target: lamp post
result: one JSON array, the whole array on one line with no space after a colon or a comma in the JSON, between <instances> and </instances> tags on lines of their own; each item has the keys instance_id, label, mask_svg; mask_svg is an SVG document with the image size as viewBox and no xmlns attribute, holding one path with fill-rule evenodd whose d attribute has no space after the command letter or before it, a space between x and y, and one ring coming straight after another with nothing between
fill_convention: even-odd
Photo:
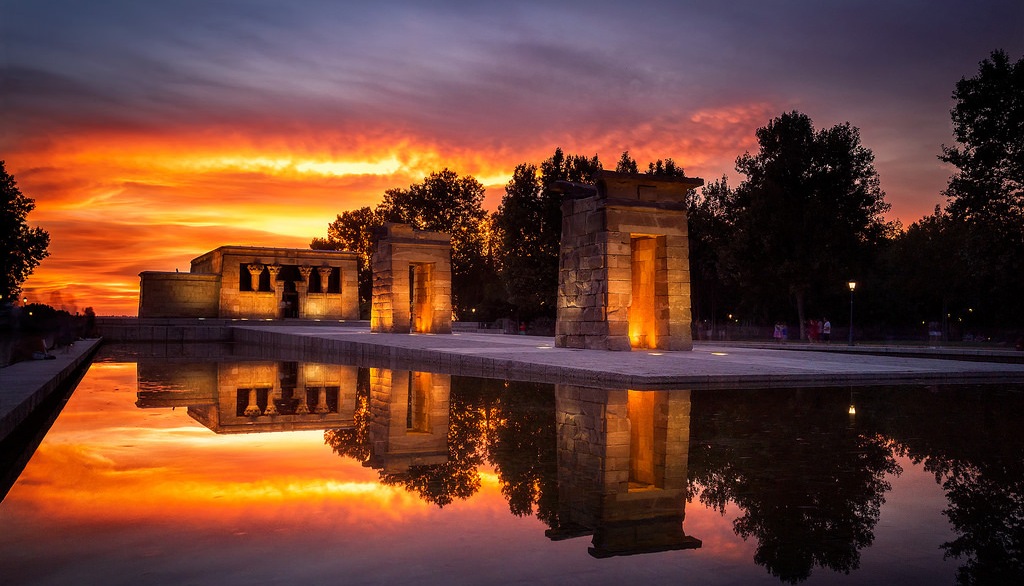
<instances>
[{"instance_id":1,"label":"lamp post","mask_svg":"<svg viewBox=\"0 0 1024 586\"><path fill-rule=\"evenodd\" d=\"M856 287L856 282L851 280L848 284L850 292L850 311L849 330L848 345L853 347L853 313L854 291Z\"/></svg>"}]
</instances>

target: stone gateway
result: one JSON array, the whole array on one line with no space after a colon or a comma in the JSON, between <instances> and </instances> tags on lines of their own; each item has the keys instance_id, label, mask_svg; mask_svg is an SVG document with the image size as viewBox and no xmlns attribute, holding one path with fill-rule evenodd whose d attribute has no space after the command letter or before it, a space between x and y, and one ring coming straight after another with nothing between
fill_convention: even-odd
<instances>
[{"instance_id":1,"label":"stone gateway","mask_svg":"<svg viewBox=\"0 0 1024 586\"><path fill-rule=\"evenodd\" d=\"M404 224L388 223L379 231L376 249L372 258L372 279L371 332L390 333L420 333L451 334L451 236L446 233L418 230Z\"/></svg>"},{"instance_id":2,"label":"stone gateway","mask_svg":"<svg viewBox=\"0 0 1024 586\"><path fill-rule=\"evenodd\" d=\"M563 194L562 212L563 218L559 265L559 283L555 343L557 347L617 350L639 349L692 350L686 197L688 191L704 184L702 179L663 177L603 171L598 173L596 186L559 181L551 188Z\"/></svg>"}]
</instances>

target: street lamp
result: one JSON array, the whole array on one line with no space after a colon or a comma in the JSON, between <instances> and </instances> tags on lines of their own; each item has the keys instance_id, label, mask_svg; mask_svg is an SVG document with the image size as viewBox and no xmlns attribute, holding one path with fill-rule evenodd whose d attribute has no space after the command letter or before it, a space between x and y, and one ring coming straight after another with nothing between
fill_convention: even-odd
<instances>
[{"instance_id":1,"label":"street lamp","mask_svg":"<svg viewBox=\"0 0 1024 586\"><path fill-rule=\"evenodd\" d=\"M848 345L853 347L853 313L854 291L856 287L857 282L850 280L848 284L850 292L850 311L849 330Z\"/></svg>"}]
</instances>

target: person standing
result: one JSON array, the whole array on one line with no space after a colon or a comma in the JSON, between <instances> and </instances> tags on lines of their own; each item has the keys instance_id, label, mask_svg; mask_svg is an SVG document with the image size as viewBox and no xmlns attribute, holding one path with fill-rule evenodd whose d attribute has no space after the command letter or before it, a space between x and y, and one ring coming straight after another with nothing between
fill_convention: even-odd
<instances>
[{"instance_id":1,"label":"person standing","mask_svg":"<svg viewBox=\"0 0 1024 586\"><path fill-rule=\"evenodd\" d=\"M822 338L824 342L828 343L830 342L831 328L831 324L828 318L823 318L822 331Z\"/></svg>"}]
</instances>

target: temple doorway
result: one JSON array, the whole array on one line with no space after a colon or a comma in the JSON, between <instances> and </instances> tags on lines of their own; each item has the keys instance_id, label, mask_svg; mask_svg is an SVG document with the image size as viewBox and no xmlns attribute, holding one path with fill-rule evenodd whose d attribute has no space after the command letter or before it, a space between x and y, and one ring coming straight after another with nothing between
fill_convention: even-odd
<instances>
[{"instance_id":1,"label":"temple doorway","mask_svg":"<svg viewBox=\"0 0 1024 586\"><path fill-rule=\"evenodd\" d=\"M295 281L284 281L281 303L281 318L299 318L299 297L296 286Z\"/></svg>"},{"instance_id":2,"label":"temple doorway","mask_svg":"<svg viewBox=\"0 0 1024 586\"><path fill-rule=\"evenodd\" d=\"M628 312L629 333L631 348L657 348L657 339L655 301L656 263L657 238L646 236L634 236L630 238L631 258L631 302Z\"/></svg>"},{"instance_id":3,"label":"temple doorway","mask_svg":"<svg viewBox=\"0 0 1024 586\"><path fill-rule=\"evenodd\" d=\"M415 333L430 333L433 322L433 307L434 303L433 294L434 290L433 281L433 263L412 263L409 268L410 306L410 319L411 331Z\"/></svg>"}]
</instances>

